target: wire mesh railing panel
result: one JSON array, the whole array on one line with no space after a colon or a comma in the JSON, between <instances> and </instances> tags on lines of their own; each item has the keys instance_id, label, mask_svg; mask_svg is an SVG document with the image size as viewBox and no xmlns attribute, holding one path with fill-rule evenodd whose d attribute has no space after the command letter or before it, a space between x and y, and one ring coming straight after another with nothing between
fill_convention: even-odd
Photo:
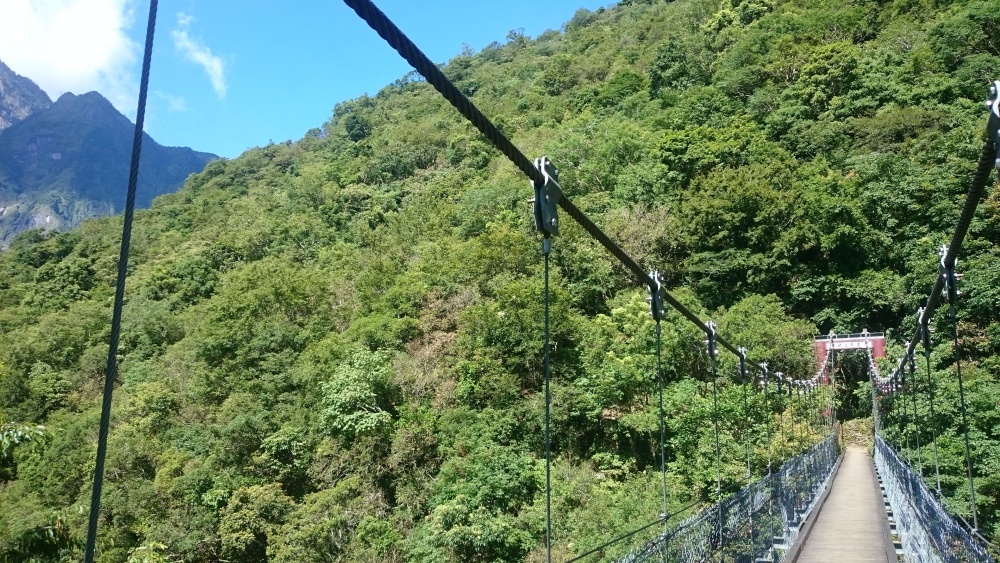
<instances>
[{"instance_id":1,"label":"wire mesh railing panel","mask_svg":"<svg viewBox=\"0 0 1000 563\"><path fill-rule=\"evenodd\" d=\"M897 527L908 562L925 563L997 563L986 550L962 525L952 518L919 476L914 472L880 436L875 437L875 463L883 482L885 491L897 523Z\"/></svg>"},{"instance_id":2,"label":"wire mesh railing panel","mask_svg":"<svg viewBox=\"0 0 1000 563\"><path fill-rule=\"evenodd\" d=\"M759 559L779 561L775 545L788 547L795 539L801 523L814 507L821 493L828 485L840 451L836 436L832 434L823 441L785 463L778 471L755 481L737 493L679 523L662 534L637 546L618 563L665 562L693 563L719 560L739 562L753 562Z\"/></svg>"}]
</instances>

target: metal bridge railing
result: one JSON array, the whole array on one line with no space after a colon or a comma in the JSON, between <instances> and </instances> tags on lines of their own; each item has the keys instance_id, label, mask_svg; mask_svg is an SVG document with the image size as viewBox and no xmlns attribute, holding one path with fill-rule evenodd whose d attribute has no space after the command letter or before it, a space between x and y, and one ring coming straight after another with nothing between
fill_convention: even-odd
<instances>
[{"instance_id":1,"label":"metal bridge railing","mask_svg":"<svg viewBox=\"0 0 1000 563\"><path fill-rule=\"evenodd\" d=\"M921 477L914 472L880 436L875 437L875 461L884 489L897 523L897 528L908 563L996 563L994 559L978 541L948 513L928 488Z\"/></svg>"},{"instance_id":2,"label":"metal bridge railing","mask_svg":"<svg viewBox=\"0 0 1000 563\"><path fill-rule=\"evenodd\" d=\"M821 442L782 465L779 470L752 483L737 493L679 523L664 533L636 547L617 563L662 562L693 563L714 560L717 554L727 561L779 561L783 551L794 542L802 522L810 514L822 492L829 484L833 469L841 452L836 435L831 434Z\"/></svg>"}]
</instances>

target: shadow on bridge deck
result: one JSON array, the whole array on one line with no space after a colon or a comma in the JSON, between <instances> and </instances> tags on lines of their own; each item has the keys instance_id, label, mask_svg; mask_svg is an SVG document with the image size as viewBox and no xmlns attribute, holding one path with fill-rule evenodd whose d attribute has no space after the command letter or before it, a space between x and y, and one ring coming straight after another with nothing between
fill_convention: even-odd
<instances>
[{"instance_id":1,"label":"shadow on bridge deck","mask_svg":"<svg viewBox=\"0 0 1000 563\"><path fill-rule=\"evenodd\" d=\"M862 562L895 563L897 559L890 535L886 509L875 475L871 457L865 449L855 446L849 446L836 476L831 486L830 494L810 519L816 519L808 531L799 538L786 560L791 563L825 563Z\"/></svg>"}]
</instances>

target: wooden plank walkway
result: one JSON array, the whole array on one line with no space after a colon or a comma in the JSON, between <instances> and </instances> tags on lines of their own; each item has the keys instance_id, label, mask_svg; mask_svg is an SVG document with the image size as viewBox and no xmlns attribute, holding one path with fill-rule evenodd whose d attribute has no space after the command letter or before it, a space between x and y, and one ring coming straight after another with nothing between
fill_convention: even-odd
<instances>
[{"instance_id":1,"label":"wooden plank walkway","mask_svg":"<svg viewBox=\"0 0 1000 563\"><path fill-rule=\"evenodd\" d=\"M871 457L866 449L849 445L839 471L833 481L829 495L819 510L815 524L807 536L795 563L820 563L869 562L890 563L889 554L896 553L887 532L887 515L881 493L874 475ZM894 554L890 562L896 563Z\"/></svg>"}]
</instances>

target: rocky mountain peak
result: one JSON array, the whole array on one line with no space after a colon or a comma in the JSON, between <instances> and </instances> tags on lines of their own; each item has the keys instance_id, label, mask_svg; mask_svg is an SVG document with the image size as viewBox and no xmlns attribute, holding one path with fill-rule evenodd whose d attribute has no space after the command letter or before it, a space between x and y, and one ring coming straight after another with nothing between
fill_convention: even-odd
<instances>
[{"instance_id":1,"label":"rocky mountain peak","mask_svg":"<svg viewBox=\"0 0 1000 563\"><path fill-rule=\"evenodd\" d=\"M124 208L134 128L132 122L99 93L63 94L53 103L43 91L30 80L18 75L0 62L0 250L4 249L17 233L30 229L52 230L72 228L86 218L114 213ZM164 147L145 134L136 204L141 208L149 206L156 196L174 191L182 185L189 174L200 171L215 155L197 152L185 147Z\"/></svg>"},{"instance_id":2,"label":"rocky mountain peak","mask_svg":"<svg viewBox=\"0 0 1000 563\"><path fill-rule=\"evenodd\" d=\"M0 60L0 131L24 119L36 111L50 107L52 103L48 95L31 80L16 73Z\"/></svg>"}]
</instances>

